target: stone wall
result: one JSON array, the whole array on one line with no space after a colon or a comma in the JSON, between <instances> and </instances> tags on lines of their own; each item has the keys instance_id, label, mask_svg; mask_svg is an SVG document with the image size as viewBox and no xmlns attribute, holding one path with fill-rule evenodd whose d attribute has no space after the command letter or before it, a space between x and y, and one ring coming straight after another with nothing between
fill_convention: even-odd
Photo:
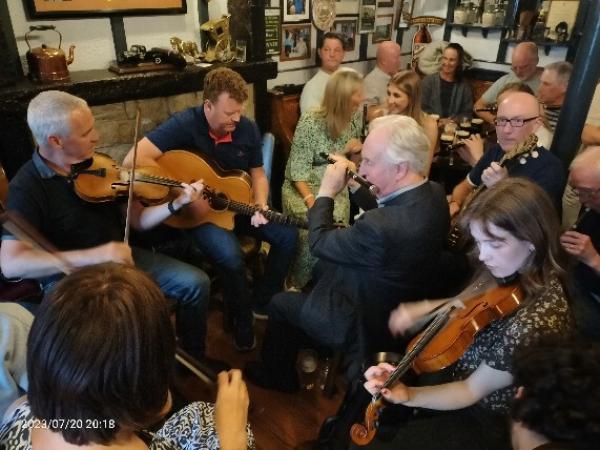
<instances>
[{"instance_id":1,"label":"stone wall","mask_svg":"<svg viewBox=\"0 0 600 450\"><path fill-rule=\"evenodd\" d=\"M173 114L184 109L202 104L202 91L172 96L129 101L91 107L95 120L95 125L100 137L96 150L109 155L120 163L132 145L134 137L136 109L140 107L141 115L141 123L140 138L145 134L163 122ZM246 107L246 115L254 119L254 103L252 86L249 84L249 97Z\"/></svg>"}]
</instances>

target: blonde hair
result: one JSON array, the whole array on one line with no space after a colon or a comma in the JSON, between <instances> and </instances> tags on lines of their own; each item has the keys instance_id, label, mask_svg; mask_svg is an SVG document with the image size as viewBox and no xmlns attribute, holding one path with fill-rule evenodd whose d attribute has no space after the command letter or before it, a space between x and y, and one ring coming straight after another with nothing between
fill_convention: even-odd
<instances>
[{"instance_id":1,"label":"blonde hair","mask_svg":"<svg viewBox=\"0 0 600 450\"><path fill-rule=\"evenodd\" d=\"M362 87L363 81L362 75L352 69L345 68L336 71L327 82L323 99L321 106L318 112L323 118L326 124L326 128L331 138L337 140L348 126L355 112L351 99L358 89Z\"/></svg>"},{"instance_id":2,"label":"blonde hair","mask_svg":"<svg viewBox=\"0 0 600 450\"><path fill-rule=\"evenodd\" d=\"M409 100L409 104L406 110L402 114L413 118L419 125L423 126L425 116L421 108L421 80L418 74L413 70L404 70L394 75L387 84L395 87L408 96Z\"/></svg>"}]
</instances>

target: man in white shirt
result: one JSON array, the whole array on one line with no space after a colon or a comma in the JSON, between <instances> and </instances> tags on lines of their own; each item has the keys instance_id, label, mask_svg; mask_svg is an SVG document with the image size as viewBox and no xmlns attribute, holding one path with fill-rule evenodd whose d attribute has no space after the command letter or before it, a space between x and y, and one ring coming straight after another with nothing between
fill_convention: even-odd
<instances>
[{"instance_id":1,"label":"man in white shirt","mask_svg":"<svg viewBox=\"0 0 600 450\"><path fill-rule=\"evenodd\" d=\"M332 73L336 71L340 66L344 58L345 53L344 48L344 40L342 36L333 32L328 32L324 34L321 45L318 49L318 53L321 60L321 66L317 72L305 85L302 92L300 100L300 108L302 113L312 108L320 106L323 98L325 87Z\"/></svg>"},{"instance_id":2,"label":"man in white shirt","mask_svg":"<svg viewBox=\"0 0 600 450\"><path fill-rule=\"evenodd\" d=\"M501 77L491 86L486 91L475 103L474 108L476 110L486 108L495 103L498 95L502 88L509 83L518 82L520 81L526 84L536 93L540 84L540 79L543 69L538 67L539 58L537 45L532 42L521 42L514 49L511 60L511 72ZM495 117L491 112L485 111L480 111L476 114L492 125Z\"/></svg>"},{"instance_id":3,"label":"man in white shirt","mask_svg":"<svg viewBox=\"0 0 600 450\"><path fill-rule=\"evenodd\" d=\"M370 99L377 99L378 104L384 102L387 96L387 85L391 77L400 69L401 61L401 48L397 43L390 41L384 41L378 45L376 56L376 65L374 69L365 76L364 81L365 96Z\"/></svg>"}]
</instances>

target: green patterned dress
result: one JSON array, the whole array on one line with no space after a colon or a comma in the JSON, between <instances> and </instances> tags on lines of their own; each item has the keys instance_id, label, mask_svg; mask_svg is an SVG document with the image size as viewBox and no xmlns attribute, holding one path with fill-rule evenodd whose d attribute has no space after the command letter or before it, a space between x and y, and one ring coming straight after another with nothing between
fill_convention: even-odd
<instances>
[{"instance_id":1,"label":"green patterned dress","mask_svg":"<svg viewBox=\"0 0 600 450\"><path fill-rule=\"evenodd\" d=\"M353 138L359 138L361 133L361 113L354 114L349 125L339 138L334 140L329 136L324 119L320 115L317 110L310 110L302 115L296 128L289 157L287 163L284 182L282 188L282 200L283 212L287 214L306 218L307 208L302 198L294 186L294 181L306 181L313 195L317 195L327 164L324 158L320 156L320 152L333 153L343 153L346 143ZM308 245L308 232L300 229L297 254L292 266L290 274L292 284L297 287L303 287L311 278L312 269L317 259L311 256ZM347 225L349 221L349 215L350 205L348 191L345 189L335 197L334 220Z\"/></svg>"}]
</instances>

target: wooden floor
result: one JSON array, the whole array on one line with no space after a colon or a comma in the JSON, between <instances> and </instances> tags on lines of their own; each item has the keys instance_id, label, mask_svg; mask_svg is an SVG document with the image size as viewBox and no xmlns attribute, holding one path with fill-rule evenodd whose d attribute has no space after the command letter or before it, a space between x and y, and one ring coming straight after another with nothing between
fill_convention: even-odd
<instances>
[{"instance_id":1,"label":"wooden floor","mask_svg":"<svg viewBox=\"0 0 600 450\"><path fill-rule=\"evenodd\" d=\"M328 416L336 412L343 396L339 388L332 398L327 398L318 390L305 391L295 394L286 394L263 389L248 383L250 401L249 420L255 436L257 450L312 450L321 423ZM245 362L258 359L258 349L248 353L239 353L234 348L231 335L224 332L222 326L222 313L217 309L211 309L209 313L208 326L208 355L225 361L235 368L243 368ZM188 402L200 400L214 401L214 392L196 378L190 375L179 374L176 380L176 389ZM267 321L257 321L256 326L259 349Z\"/></svg>"}]
</instances>

